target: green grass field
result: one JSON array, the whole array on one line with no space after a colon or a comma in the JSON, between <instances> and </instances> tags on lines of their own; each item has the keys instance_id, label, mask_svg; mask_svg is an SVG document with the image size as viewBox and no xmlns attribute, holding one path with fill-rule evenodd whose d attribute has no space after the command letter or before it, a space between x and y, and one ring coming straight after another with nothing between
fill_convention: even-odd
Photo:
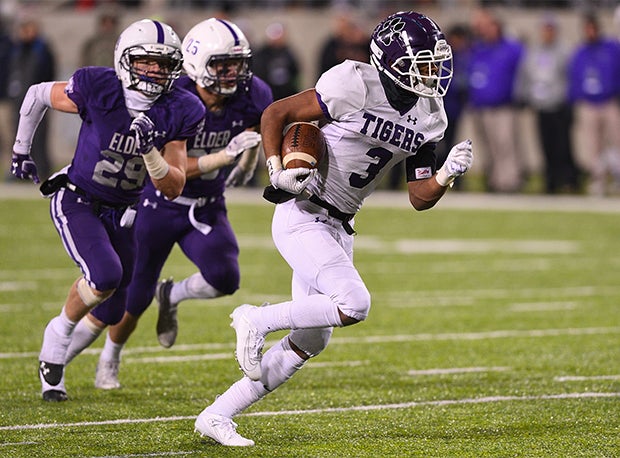
<instances>
[{"instance_id":1,"label":"green grass field","mask_svg":"<svg viewBox=\"0 0 620 458\"><path fill-rule=\"evenodd\" d=\"M374 304L367 322L336 330L328 348L281 388L236 418L239 433L256 441L255 448L225 448L193 432L194 416L241 375L233 358L234 335L228 315L237 304L289 299L290 272L271 243L270 230L271 206L231 203L228 210L241 244L242 287L234 296L208 301L185 301L180 307L180 333L175 346L167 350L158 346L155 333L156 308L151 306L125 350L120 376L122 389L104 392L93 388L94 373L102 338L66 368L70 402L51 404L42 402L36 364L46 322L57 314L78 271L69 260L49 219L47 203L44 199L0 200L0 438L1 457L151 457L156 456L229 457L618 457L620 453L620 213L590 211L540 211L437 208L420 214L408 209L367 206L357 217L356 263L371 292ZM193 266L176 249L163 272L178 279L194 272ZM267 347L284 334L271 334ZM393 198L406 202L404 193Z\"/></svg>"}]
</instances>

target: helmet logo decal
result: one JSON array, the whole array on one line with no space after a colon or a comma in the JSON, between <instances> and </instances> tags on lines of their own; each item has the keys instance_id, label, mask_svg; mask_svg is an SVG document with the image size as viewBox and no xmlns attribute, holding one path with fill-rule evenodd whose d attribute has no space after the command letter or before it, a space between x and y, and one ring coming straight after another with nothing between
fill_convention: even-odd
<instances>
[{"instance_id":1,"label":"helmet logo decal","mask_svg":"<svg viewBox=\"0 0 620 458\"><path fill-rule=\"evenodd\" d=\"M400 17L396 17L384 23L381 29L378 34L379 41L386 46L389 46L405 27L405 23Z\"/></svg>"}]
</instances>

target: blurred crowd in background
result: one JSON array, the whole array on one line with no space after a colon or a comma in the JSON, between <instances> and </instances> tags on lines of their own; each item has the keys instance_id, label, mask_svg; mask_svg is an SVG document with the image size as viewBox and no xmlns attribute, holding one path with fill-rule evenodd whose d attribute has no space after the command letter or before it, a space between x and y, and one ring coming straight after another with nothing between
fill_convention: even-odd
<instances>
[{"instance_id":1,"label":"blurred crowd in background","mask_svg":"<svg viewBox=\"0 0 620 458\"><path fill-rule=\"evenodd\" d=\"M426 7L445 8L464 3L471 4L472 14L463 20L441 25L453 50L455 75L444 101L450 125L437 149L439 167L452 145L463 139L457 137L463 117L468 116L476 136L475 151L479 175L462 179L455 184L456 189L504 193L530 192L535 181L534 192L603 195L620 195L620 14L619 2L608 0L555 0L549 1L513 0L431 0L412 2L381 0L338 1L334 0L139 0L123 1L81 0L50 2L9 0L3 4L0 36L0 169L6 180L11 180L8 168L19 109L25 92L31 84L59 79L57 60L60 47L48 39L42 24L35 16L17 14L21 8L42 6L86 11L97 15L97 29L80 44L79 65L113 66L113 52L124 12L143 9L146 5L180 9L213 8L219 16L235 20L235 12L241 8L322 8L333 13L325 23L331 30L315 57L314 82L322 72L347 59L369 62L368 47L371 32L358 21L351 9L363 8L377 16L377 22L391 12L406 9L421 11ZM274 21L265 28L263 40L253 45L253 72L270 85L277 100L304 89L303 72L298 50L290 42L292 31L282 22ZM537 9L536 34L525 37L506 31L506 19L495 13L494 5ZM55 164L50 149L50 133L45 120L34 138L32 153L42 179L66 164ZM533 171L526 168L521 115L525 109L533 115L535 137L540 153L540 170ZM562 41L557 14L567 9L578 17L575 43ZM386 189L400 189L405 187L404 169L396 167L384 185ZM614 29L602 27L602 15L614 15ZM251 185L260 186L264 169L259 169Z\"/></svg>"}]
</instances>

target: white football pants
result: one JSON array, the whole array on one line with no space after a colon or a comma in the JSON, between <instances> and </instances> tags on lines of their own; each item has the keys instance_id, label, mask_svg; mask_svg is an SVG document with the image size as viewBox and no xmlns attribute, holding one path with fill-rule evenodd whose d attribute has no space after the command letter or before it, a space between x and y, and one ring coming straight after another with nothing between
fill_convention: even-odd
<instances>
[{"instance_id":1,"label":"white football pants","mask_svg":"<svg viewBox=\"0 0 620 458\"><path fill-rule=\"evenodd\" d=\"M340 221L327 215L327 211L311 202L292 200L276 206L272 222L272 235L275 244L280 253L293 270L292 283L292 297L293 301L315 294L321 294L329 297L337 308L346 315L359 321L365 320L370 308L370 295L353 262L353 236L346 233ZM290 336L292 342L311 356L318 354L327 345L331 332L330 326L325 326L330 329L293 329Z\"/></svg>"}]
</instances>

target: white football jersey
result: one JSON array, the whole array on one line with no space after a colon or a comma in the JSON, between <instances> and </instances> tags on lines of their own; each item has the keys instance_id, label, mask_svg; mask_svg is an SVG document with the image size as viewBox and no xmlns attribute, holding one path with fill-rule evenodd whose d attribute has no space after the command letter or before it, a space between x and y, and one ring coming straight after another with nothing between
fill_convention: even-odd
<instances>
[{"instance_id":1,"label":"white football jersey","mask_svg":"<svg viewBox=\"0 0 620 458\"><path fill-rule=\"evenodd\" d=\"M327 154L319 164L317 177L309 184L308 189L322 199L346 213L356 213L361 207L365 198L371 194L389 170L407 157L414 156L423 144L439 142L448 124L442 99L420 98L413 108L402 115L389 104L376 69L368 64L347 60L324 73L318 80L315 89L330 121L322 129L328 145ZM430 175L430 170L420 171L420 176Z\"/></svg>"}]
</instances>

